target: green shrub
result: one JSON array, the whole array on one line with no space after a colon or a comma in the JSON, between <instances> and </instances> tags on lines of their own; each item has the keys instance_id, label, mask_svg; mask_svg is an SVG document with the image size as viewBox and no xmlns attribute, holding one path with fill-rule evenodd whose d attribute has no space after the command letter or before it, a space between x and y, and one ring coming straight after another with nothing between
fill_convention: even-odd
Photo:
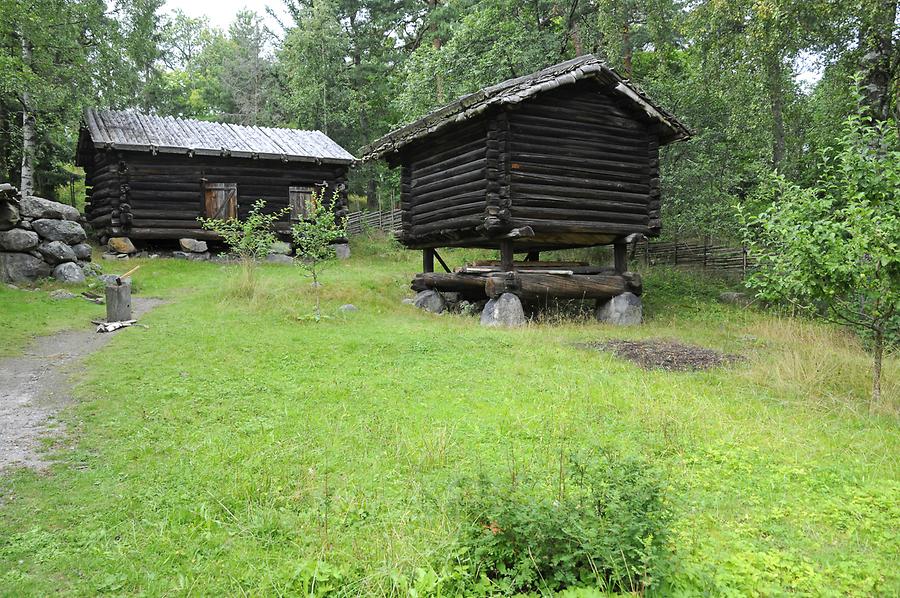
<instances>
[{"instance_id":1,"label":"green shrub","mask_svg":"<svg viewBox=\"0 0 900 598\"><path fill-rule=\"evenodd\" d=\"M465 529L462 540L464 552L468 554L478 578L486 578L504 592L555 591L578 586L595 586L607 591L642 591L656 585L662 574L666 561L665 541L670 517L664 501L661 481L656 472L641 460L621 457L609 452L595 452L587 459L571 458L569 464L550 480L522 480L500 484L487 479L480 480L466 505L467 514L472 524Z\"/></svg>"}]
</instances>

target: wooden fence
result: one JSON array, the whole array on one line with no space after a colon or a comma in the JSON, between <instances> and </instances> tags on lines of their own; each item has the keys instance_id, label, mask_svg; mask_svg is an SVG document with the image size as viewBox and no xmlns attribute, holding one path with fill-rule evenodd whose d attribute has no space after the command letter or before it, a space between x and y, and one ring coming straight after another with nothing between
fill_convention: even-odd
<instances>
[{"instance_id":1,"label":"wooden fence","mask_svg":"<svg viewBox=\"0 0 900 598\"><path fill-rule=\"evenodd\" d=\"M361 234L366 230L370 230L374 229L386 232L399 232L401 228L401 209L397 209L380 211L362 211L352 212L347 215L347 230L349 234Z\"/></svg>"},{"instance_id":2,"label":"wooden fence","mask_svg":"<svg viewBox=\"0 0 900 598\"><path fill-rule=\"evenodd\" d=\"M745 275L756 266L746 247L727 245L707 240L700 240L661 242L650 242L646 240L639 242L634 253L634 259L649 265L659 265L680 266L739 273Z\"/></svg>"},{"instance_id":3,"label":"wooden fence","mask_svg":"<svg viewBox=\"0 0 900 598\"><path fill-rule=\"evenodd\" d=\"M729 245L708 240L684 240L661 242L652 242L645 239L639 242L632 253L629 247L630 259L648 265L665 265L679 267L688 267L737 273L744 275L755 267L755 262L745 247ZM360 234L366 230L378 230L397 233L401 227L401 209L379 211L358 211L347 214L348 234Z\"/></svg>"}]
</instances>

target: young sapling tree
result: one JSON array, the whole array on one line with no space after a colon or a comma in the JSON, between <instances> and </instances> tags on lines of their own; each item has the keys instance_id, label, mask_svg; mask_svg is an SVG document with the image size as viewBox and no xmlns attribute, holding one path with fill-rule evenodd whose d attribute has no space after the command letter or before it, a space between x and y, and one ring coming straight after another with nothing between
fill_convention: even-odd
<instances>
[{"instance_id":1,"label":"young sapling tree","mask_svg":"<svg viewBox=\"0 0 900 598\"><path fill-rule=\"evenodd\" d=\"M265 258L277 237L274 231L274 224L289 211L284 209L264 214L265 202L260 199L254 203L246 218L215 219L197 218L203 228L213 231L221 237L231 252L239 259L241 267L241 275L238 285L238 294L249 298L255 294L256 284L255 264L257 260Z\"/></svg>"},{"instance_id":2,"label":"young sapling tree","mask_svg":"<svg viewBox=\"0 0 900 598\"><path fill-rule=\"evenodd\" d=\"M315 308L314 317L317 322L321 320L320 276L337 255L332 244L346 237L346 222L336 216L334 208L337 203L337 190L328 201L323 191L312 193L308 207L306 217L293 225L292 234L296 252L296 263L312 278L315 296Z\"/></svg>"},{"instance_id":3,"label":"young sapling tree","mask_svg":"<svg viewBox=\"0 0 900 598\"><path fill-rule=\"evenodd\" d=\"M862 115L853 115L846 120L836 148L823 154L818 181L809 188L801 187L776 174L767 186L764 199L772 205L757 217L745 218L748 244L759 260L761 268L748 280L762 298L789 302L811 314L849 327L870 337L873 357L872 387L870 409L878 407L881 400L881 369L885 346L900 317L900 150L896 128L889 122L872 122Z\"/></svg>"}]
</instances>

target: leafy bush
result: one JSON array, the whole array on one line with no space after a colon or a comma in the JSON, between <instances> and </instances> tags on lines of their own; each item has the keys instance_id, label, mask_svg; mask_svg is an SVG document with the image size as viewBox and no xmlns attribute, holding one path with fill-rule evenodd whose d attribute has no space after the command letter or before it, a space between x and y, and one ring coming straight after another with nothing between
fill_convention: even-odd
<instances>
[{"instance_id":1,"label":"leafy bush","mask_svg":"<svg viewBox=\"0 0 900 598\"><path fill-rule=\"evenodd\" d=\"M241 270L235 284L235 295L248 298L252 298L256 291L255 261L266 257L272 245L277 239L274 229L275 223L289 211L285 209L270 213L264 213L265 203L262 199L256 201L245 219L234 218L226 219L217 219L197 218L203 228L213 231L222 237L232 254L238 257L241 263Z\"/></svg>"},{"instance_id":2,"label":"leafy bush","mask_svg":"<svg viewBox=\"0 0 900 598\"><path fill-rule=\"evenodd\" d=\"M657 584L666 563L665 542L670 516L664 500L661 481L655 471L642 461L605 452L595 452L586 461L574 457L555 479L543 481L520 480L502 485L487 479L481 479L465 508L472 524L465 529L461 543L473 562L477 577L486 578L505 592L554 591L581 586L594 586L609 591L642 591Z\"/></svg>"},{"instance_id":3,"label":"leafy bush","mask_svg":"<svg viewBox=\"0 0 900 598\"><path fill-rule=\"evenodd\" d=\"M893 122L873 122L861 115L852 115L846 119L837 147L822 154L818 179L813 186L802 187L776 173L760 192L771 207L756 217L744 217L747 239L754 253L759 256L760 268L748 281L762 299L787 302L810 314L871 335L873 347L873 373L871 408L878 407L881 400L881 373L884 349L891 342L891 333L900 315L900 155L897 131Z\"/></svg>"}]
</instances>

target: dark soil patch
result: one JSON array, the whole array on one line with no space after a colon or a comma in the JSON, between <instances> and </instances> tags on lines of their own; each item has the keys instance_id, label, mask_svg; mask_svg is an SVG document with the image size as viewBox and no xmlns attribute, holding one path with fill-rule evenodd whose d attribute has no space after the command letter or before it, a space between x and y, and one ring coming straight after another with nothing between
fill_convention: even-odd
<instances>
[{"instance_id":1,"label":"dark soil patch","mask_svg":"<svg viewBox=\"0 0 900 598\"><path fill-rule=\"evenodd\" d=\"M619 357L630 361L645 369L662 369L668 371L698 371L711 369L737 362L742 360L741 356L723 353L707 348L658 339L650 339L641 341L615 340L581 344L582 347L612 352Z\"/></svg>"}]
</instances>

